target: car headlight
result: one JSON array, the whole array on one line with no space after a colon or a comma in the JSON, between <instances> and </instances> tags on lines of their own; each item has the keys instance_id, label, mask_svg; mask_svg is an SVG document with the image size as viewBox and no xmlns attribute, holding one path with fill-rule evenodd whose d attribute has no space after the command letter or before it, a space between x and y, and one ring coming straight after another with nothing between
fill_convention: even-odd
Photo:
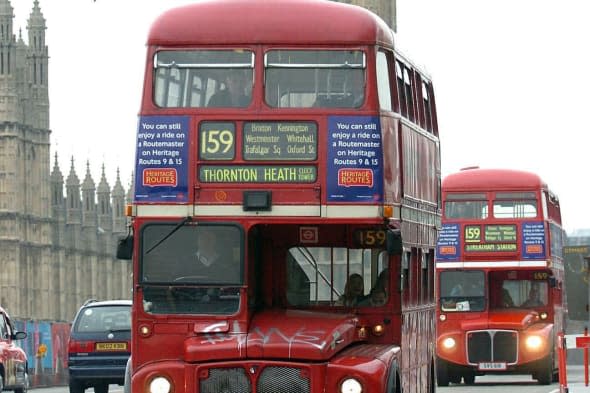
<instances>
[{"instance_id":1,"label":"car headlight","mask_svg":"<svg viewBox=\"0 0 590 393\"><path fill-rule=\"evenodd\" d=\"M442 342L442 344L443 348L447 349L451 349L455 347L456 343L455 339L450 337L446 337Z\"/></svg>"},{"instance_id":2,"label":"car headlight","mask_svg":"<svg viewBox=\"0 0 590 393\"><path fill-rule=\"evenodd\" d=\"M528 349L532 350L536 350L540 348L543 344L543 339L538 336L534 335L526 338L525 344Z\"/></svg>"},{"instance_id":3,"label":"car headlight","mask_svg":"<svg viewBox=\"0 0 590 393\"><path fill-rule=\"evenodd\" d=\"M359 381L353 378L348 378L342 382L340 390L341 393L361 393L362 391L362 387Z\"/></svg>"},{"instance_id":4,"label":"car headlight","mask_svg":"<svg viewBox=\"0 0 590 393\"><path fill-rule=\"evenodd\" d=\"M171 390L171 382L165 377L160 376L155 378L150 382L149 388L151 393L169 393Z\"/></svg>"}]
</instances>

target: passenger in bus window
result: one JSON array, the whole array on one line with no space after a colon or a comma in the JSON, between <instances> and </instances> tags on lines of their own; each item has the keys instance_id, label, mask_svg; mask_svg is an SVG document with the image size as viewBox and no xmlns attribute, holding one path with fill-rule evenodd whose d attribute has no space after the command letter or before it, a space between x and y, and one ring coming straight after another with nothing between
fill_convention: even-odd
<instances>
[{"instance_id":1,"label":"passenger in bus window","mask_svg":"<svg viewBox=\"0 0 590 393\"><path fill-rule=\"evenodd\" d=\"M540 292L538 286L534 285L530 289L527 300L524 301L521 305L521 307L537 307L544 306L544 303L541 301L540 296Z\"/></svg>"},{"instance_id":2,"label":"passenger in bus window","mask_svg":"<svg viewBox=\"0 0 590 393\"><path fill-rule=\"evenodd\" d=\"M251 86L247 86L247 78L245 73L241 70L237 71L228 72L224 79L224 89L220 90L209 99L208 107L245 107L249 105L251 98Z\"/></svg>"},{"instance_id":3,"label":"passenger in bus window","mask_svg":"<svg viewBox=\"0 0 590 393\"><path fill-rule=\"evenodd\" d=\"M375 307L384 305L387 301L387 295L385 289L380 286L372 289L367 299L361 301L360 305L367 306Z\"/></svg>"},{"instance_id":4,"label":"passenger in bus window","mask_svg":"<svg viewBox=\"0 0 590 393\"><path fill-rule=\"evenodd\" d=\"M354 273L349 276L348 280L345 285L344 292L340 297L336 303L336 305L351 307L359 305L360 302L364 300L364 283L361 274Z\"/></svg>"},{"instance_id":5,"label":"passenger in bus window","mask_svg":"<svg viewBox=\"0 0 590 393\"><path fill-rule=\"evenodd\" d=\"M506 288L503 288L502 291L502 306L505 308L509 308L514 307L514 303L510 294Z\"/></svg>"}]
</instances>

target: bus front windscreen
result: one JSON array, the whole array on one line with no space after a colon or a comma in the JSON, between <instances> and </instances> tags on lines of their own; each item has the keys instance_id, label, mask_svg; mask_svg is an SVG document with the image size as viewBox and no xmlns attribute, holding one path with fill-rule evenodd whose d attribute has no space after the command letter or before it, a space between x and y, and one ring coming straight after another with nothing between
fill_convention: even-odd
<instances>
[{"instance_id":1,"label":"bus front windscreen","mask_svg":"<svg viewBox=\"0 0 590 393\"><path fill-rule=\"evenodd\" d=\"M483 311L485 307L485 288L484 281L485 275L483 271L475 270L465 271L461 270L440 272L440 298L441 310L446 312L461 311Z\"/></svg>"},{"instance_id":2,"label":"bus front windscreen","mask_svg":"<svg viewBox=\"0 0 590 393\"><path fill-rule=\"evenodd\" d=\"M154 223L144 226L141 232L140 283L143 294L144 310L153 313L228 314L236 312L239 306L240 291L243 281L243 235L240 227L233 225L206 225L182 223Z\"/></svg>"}]
</instances>

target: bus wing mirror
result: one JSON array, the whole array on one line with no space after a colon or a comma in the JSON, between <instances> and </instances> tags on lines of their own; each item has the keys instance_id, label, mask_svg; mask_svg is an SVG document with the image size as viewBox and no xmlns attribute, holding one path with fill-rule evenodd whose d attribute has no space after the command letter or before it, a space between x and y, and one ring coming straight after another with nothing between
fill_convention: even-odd
<instances>
[{"instance_id":1,"label":"bus wing mirror","mask_svg":"<svg viewBox=\"0 0 590 393\"><path fill-rule=\"evenodd\" d=\"M387 251L389 255L402 255L403 248L402 243L401 230L397 229L391 229L391 228L387 230L386 239L386 243Z\"/></svg>"},{"instance_id":2,"label":"bus wing mirror","mask_svg":"<svg viewBox=\"0 0 590 393\"><path fill-rule=\"evenodd\" d=\"M558 287L558 283L555 277L550 277L549 280L549 285L551 288L555 288Z\"/></svg>"},{"instance_id":3,"label":"bus wing mirror","mask_svg":"<svg viewBox=\"0 0 590 393\"><path fill-rule=\"evenodd\" d=\"M133 235L127 235L127 236L118 240L117 247L116 255L117 259L126 260L131 260L133 252Z\"/></svg>"}]
</instances>

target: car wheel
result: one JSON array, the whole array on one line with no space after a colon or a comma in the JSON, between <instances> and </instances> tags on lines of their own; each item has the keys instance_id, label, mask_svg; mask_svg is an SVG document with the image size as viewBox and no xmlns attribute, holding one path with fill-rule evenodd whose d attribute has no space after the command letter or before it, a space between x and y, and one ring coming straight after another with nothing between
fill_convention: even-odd
<instances>
[{"instance_id":1,"label":"car wheel","mask_svg":"<svg viewBox=\"0 0 590 393\"><path fill-rule=\"evenodd\" d=\"M21 388L17 388L13 391L16 393L26 393L29 387L29 380L28 373L25 372L24 375L24 380L23 385Z\"/></svg>"},{"instance_id":2,"label":"car wheel","mask_svg":"<svg viewBox=\"0 0 590 393\"><path fill-rule=\"evenodd\" d=\"M94 386L94 392L97 393L107 393L108 391L108 384L99 384Z\"/></svg>"},{"instance_id":3,"label":"car wheel","mask_svg":"<svg viewBox=\"0 0 590 393\"><path fill-rule=\"evenodd\" d=\"M84 393L85 388L84 387L82 383L78 381L71 381L70 379L69 386L69 392L72 393Z\"/></svg>"}]
</instances>

